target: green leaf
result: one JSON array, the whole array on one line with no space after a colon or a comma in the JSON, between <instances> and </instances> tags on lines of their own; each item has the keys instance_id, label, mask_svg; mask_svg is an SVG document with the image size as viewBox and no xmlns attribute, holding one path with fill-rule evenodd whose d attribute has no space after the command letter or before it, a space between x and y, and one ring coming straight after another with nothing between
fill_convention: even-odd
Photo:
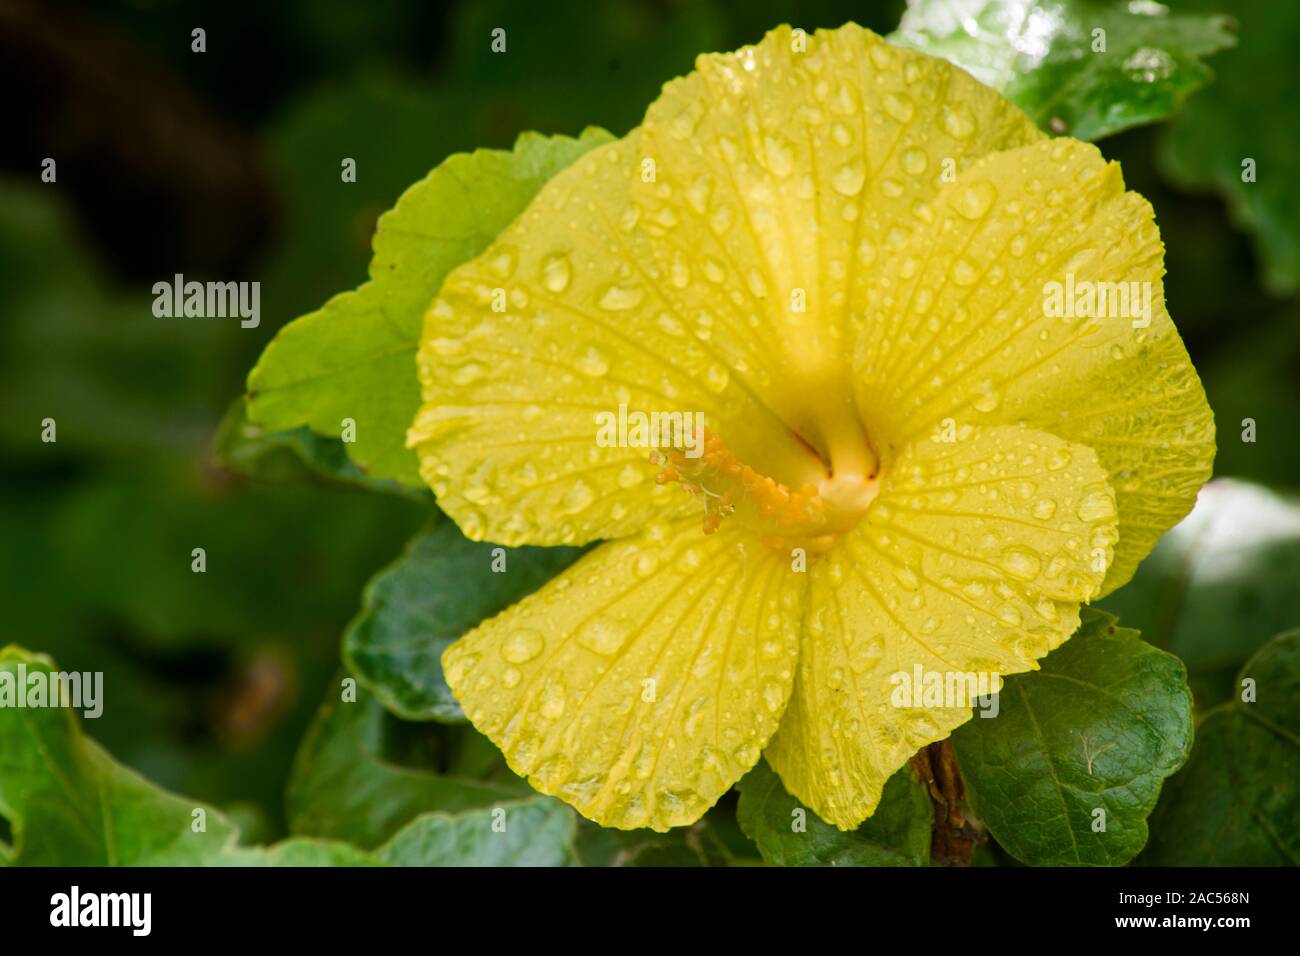
<instances>
[{"instance_id":1,"label":"green leaf","mask_svg":"<svg viewBox=\"0 0 1300 956\"><path fill-rule=\"evenodd\" d=\"M341 680L336 680L299 750L286 797L290 828L296 834L339 839L370 849L381 844L422 813L434 811L454 812L494 805L524 796L532 791L512 773L498 781L482 780L466 775L442 774L400 765L384 753L385 747L400 728L372 695L361 689L355 702L341 701ZM429 728L442 733L420 748L430 764L439 758L451 769L460 771L484 769L473 758L467 759L463 751L483 740L466 726L455 736L443 728ZM504 761L483 741L495 763L504 771Z\"/></svg>"},{"instance_id":2,"label":"green leaf","mask_svg":"<svg viewBox=\"0 0 1300 956\"><path fill-rule=\"evenodd\" d=\"M1146 819L1156 803L1162 782L1187 760L1192 741L1191 697L1179 659L1146 644L1135 631L1116 627L1112 616L1085 608L1079 632L1042 661L1041 671L1006 677L995 718L977 716L956 730L952 739L970 803L1002 847L1018 859L1032 865L1118 865L1139 853L1148 838Z\"/></svg>"},{"instance_id":3,"label":"green leaf","mask_svg":"<svg viewBox=\"0 0 1300 956\"><path fill-rule=\"evenodd\" d=\"M1300 629L1280 635L1258 651L1239 672L1235 699L1209 712L1196 729L1196 746L1187 767L1171 779L1151 821L1152 839L1138 862L1149 865L1195 866L1212 865L1249 866L1300 866ZM1245 679L1254 681L1254 701L1242 701Z\"/></svg>"},{"instance_id":4,"label":"green leaf","mask_svg":"<svg viewBox=\"0 0 1300 956\"><path fill-rule=\"evenodd\" d=\"M430 813L417 818L376 851L376 856L387 864L397 866L565 866L574 864L573 840L575 835L576 815L564 804L551 798L536 797L492 807L455 814Z\"/></svg>"},{"instance_id":5,"label":"green leaf","mask_svg":"<svg viewBox=\"0 0 1300 956\"><path fill-rule=\"evenodd\" d=\"M1295 146L1296 49L1300 49L1300 4L1270 0L1233 0L1230 12L1242 23L1240 47L1215 61L1216 82L1193 100L1165 132L1157 155L1163 170L1174 182L1187 188L1215 190L1226 198L1234 221L1254 235L1264 281L1276 294L1290 294L1300 287L1300 192L1294 186L1300 178L1300 161ZM1253 159L1256 173L1252 182L1243 181L1243 161ZM1218 5L1209 0L1182 0L1181 6L1204 8Z\"/></svg>"},{"instance_id":6,"label":"green leaf","mask_svg":"<svg viewBox=\"0 0 1300 956\"><path fill-rule=\"evenodd\" d=\"M390 479L377 479L366 474L348 457L342 440L319 435L304 427L278 432L269 431L249 421L246 414L246 400L242 396L234 402L219 426L214 441L214 452L222 465L241 476L275 484L298 483L323 486L354 485L368 490L393 493L433 506L433 499L428 490L410 489Z\"/></svg>"},{"instance_id":7,"label":"green leaf","mask_svg":"<svg viewBox=\"0 0 1300 956\"><path fill-rule=\"evenodd\" d=\"M0 706L0 814L10 822L13 846L0 848L0 861L14 865L62 866L289 865L356 865L374 862L357 849L326 841L296 840L270 848L239 847L237 828L215 808L164 791L122 765L82 733L75 712L63 707L22 707ZM54 668L50 659L10 646L0 651L0 690L49 681ZM205 815L205 830L195 833L196 810Z\"/></svg>"},{"instance_id":8,"label":"green leaf","mask_svg":"<svg viewBox=\"0 0 1300 956\"><path fill-rule=\"evenodd\" d=\"M901 768L887 782L877 811L855 831L845 832L825 823L786 792L777 775L763 760L737 784L741 795L737 818L743 831L756 843L764 860L772 865L921 866L929 861L932 819L931 800L924 786L916 779L910 767Z\"/></svg>"},{"instance_id":9,"label":"green leaf","mask_svg":"<svg viewBox=\"0 0 1300 956\"><path fill-rule=\"evenodd\" d=\"M603 130L590 129L577 139L523 134L512 151L483 150L451 157L403 195L395 208L381 217L375 237L369 281L355 291L336 296L322 308L286 326L269 345L249 377L249 418L270 431L285 431L305 425L321 435L341 436L346 418L355 423L355 441L345 445L350 458L369 476L394 479L412 487L422 487L415 454L405 447L406 431L420 404L415 358L424 315L450 270L481 252L523 209L547 180L589 149L611 139Z\"/></svg>"},{"instance_id":10,"label":"green leaf","mask_svg":"<svg viewBox=\"0 0 1300 956\"><path fill-rule=\"evenodd\" d=\"M736 823L734 806L729 806L725 797L724 802L713 808L700 820L688 827L677 827L663 834L644 829L627 831L604 828L580 818L574 846L576 862L584 866L679 867L732 866L759 863L757 848L739 829Z\"/></svg>"},{"instance_id":11,"label":"green leaf","mask_svg":"<svg viewBox=\"0 0 1300 956\"><path fill-rule=\"evenodd\" d=\"M1198 703L1215 704L1229 697L1231 676L1246 657L1280 631L1300 620L1300 503L1254 484L1218 479L1203 487L1192 513L1166 535L1129 584L1106 599L1101 606L1139 628L1149 642L1177 654L1187 666Z\"/></svg>"},{"instance_id":12,"label":"green leaf","mask_svg":"<svg viewBox=\"0 0 1300 956\"><path fill-rule=\"evenodd\" d=\"M1213 75L1201 58L1234 44L1229 17L1175 13L1153 0L1099 2L1095 0L911 0L896 32L890 38L893 42L950 60L1018 104L1043 130L1091 141L1134 126L1158 121L1177 111L1189 94L1205 85Z\"/></svg>"},{"instance_id":13,"label":"green leaf","mask_svg":"<svg viewBox=\"0 0 1300 956\"><path fill-rule=\"evenodd\" d=\"M507 608L574 562L583 552L578 548L506 548L466 539L453 523L444 519L413 541L402 557L372 580L366 589L361 613L344 634L343 656L350 669L379 696L389 711L411 720L464 721L464 714L444 681L441 663L442 651L481 621Z\"/></svg>"}]
</instances>

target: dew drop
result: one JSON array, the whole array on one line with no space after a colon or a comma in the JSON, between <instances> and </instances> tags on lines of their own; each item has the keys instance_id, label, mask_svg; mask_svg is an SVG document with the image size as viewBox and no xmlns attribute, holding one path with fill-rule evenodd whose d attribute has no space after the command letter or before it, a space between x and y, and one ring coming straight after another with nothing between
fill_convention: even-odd
<instances>
[{"instance_id":1,"label":"dew drop","mask_svg":"<svg viewBox=\"0 0 1300 956\"><path fill-rule=\"evenodd\" d=\"M700 553L695 549L691 548L684 552L675 565L677 571L682 574L691 574L700 568L703 562Z\"/></svg>"},{"instance_id":2,"label":"dew drop","mask_svg":"<svg viewBox=\"0 0 1300 956\"><path fill-rule=\"evenodd\" d=\"M865 167L862 162L855 160L841 166L832 174L831 183L834 189L842 195L849 196L857 195L861 191L865 178Z\"/></svg>"},{"instance_id":3,"label":"dew drop","mask_svg":"<svg viewBox=\"0 0 1300 956\"><path fill-rule=\"evenodd\" d=\"M1017 547L1011 547L1004 551L1001 558L1002 567L1010 574L1019 579L1028 581L1037 577L1041 569L1041 560L1038 555L1025 548Z\"/></svg>"},{"instance_id":4,"label":"dew drop","mask_svg":"<svg viewBox=\"0 0 1300 956\"><path fill-rule=\"evenodd\" d=\"M576 639L580 645L600 655L609 656L618 652L626 642L629 636L629 629L622 623L605 616L597 616L584 623L576 635ZM657 561L652 554L642 554L638 560L636 570L639 576L646 577L640 571L640 558L648 558ZM652 567L649 573L654 573Z\"/></svg>"},{"instance_id":5,"label":"dew drop","mask_svg":"<svg viewBox=\"0 0 1300 956\"><path fill-rule=\"evenodd\" d=\"M571 282L572 274L572 268L568 257L562 253L553 253L543 261L542 270L542 283L546 289L554 293L560 293L566 290Z\"/></svg>"},{"instance_id":6,"label":"dew drop","mask_svg":"<svg viewBox=\"0 0 1300 956\"><path fill-rule=\"evenodd\" d=\"M883 99L885 111L894 119L901 123L908 123L914 115L914 105L910 98L902 94L889 93Z\"/></svg>"},{"instance_id":7,"label":"dew drop","mask_svg":"<svg viewBox=\"0 0 1300 956\"><path fill-rule=\"evenodd\" d=\"M1101 490L1094 490L1085 495L1079 503L1076 512L1079 519L1089 523L1098 521L1114 516L1114 504L1110 495Z\"/></svg>"},{"instance_id":8,"label":"dew drop","mask_svg":"<svg viewBox=\"0 0 1300 956\"><path fill-rule=\"evenodd\" d=\"M974 117L969 108L961 102L944 106L942 125L945 131L954 138L960 140L965 140L972 136L976 128Z\"/></svg>"},{"instance_id":9,"label":"dew drop","mask_svg":"<svg viewBox=\"0 0 1300 956\"><path fill-rule=\"evenodd\" d=\"M514 272L517 262L517 254L511 247L502 247L488 259L488 265L495 274L502 279L508 279Z\"/></svg>"},{"instance_id":10,"label":"dew drop","mask_svg":"<svg viewBox=\"0 0 1300 956\"><path fill-rule=\"evenodd\" d=\"M1018 610L1008 605L1005 605L997 611L997 617L1004 625L1012 627L1018 627L1022 622L1022 616Z\"/></svg>"},{"instance_id":11,"label":"dew drop","mask_svg":"<svg viewBox=\"0 0 1300 956\"><path fill-rule=\"evenodd\" d=\"M563 510L568 514L577 514L589 507L595 501L595 495L589 486L579 478L569 489L562 498L560 503Z\"/></svg>"},{"instance_id":12,"label":"dew drop","mask_svg":"<svg viewBox=\"0 0 1300 956\"><path fill-rule=\"evenodd\" d=\"M679 289L684 289L690 283L690 271L683 256L679 252L675 254L669 270L669 279L672 285Z\"/></svg>"},{"instance_id":13,"label":"dew drop","mask_svg":"<svg viewBox=\"0 0 1300 956\"><path fill-rule=\"evenodd\" d=\"M1000 405L1000 397L998 393L990 388L982 392L975 400L973 405L976 410L982 413L988 413L993 411Z\"/></svg>"},{"instance_id":14,"label":"dew drop","mask_svg":"<svg viewBox=\"0 0 1300 956\"><path fill-rule=\"evenodd\" d=\"M465 340L461 338L447 338L436 338L428 341L429 348L436 354L443 357L450 357L465 351Z\"/></svg>"},{"instance_id":15,"label":"dew drop","mask_svg":"<svg viewBox=\"0 0 1300 956\"><path fill-rule=\"evenodd\" d=\"M766 133L763 138L764 155L768 169L778 177L783 178L791 174L794 167L794 151L789 141L782 136L772 133Z\"/></svg>"},{"instance_id":16,"label":"dew drop","mask_svg":"<svg viewBox=\"0 0 1300 956\"><path fill-rule=\"evenodd\" d=\"M513 631L506 637L501 646L500 651L502 657L508 664L522 664L535 658L542 653L545 643L542 634L536 630L524 628Z\"/></svg>"},{"instance_id":17,"label":"dew drop","mask_svg":"<svg viewBox=\"0 0 1300 956\"><path fill-rule=\"evenodd\" d=\"M884 638L879 635L857 641L851 646L849 654L849 666L857 674L862 674L876 667L882 659L884 654Z\"/></svg>"},{"instance_id":18,"label":"dew drop","mask_svg":"<svg viewBox=\"0 0 1300 956\"><path fill-rule=\"evenodd\" d=\"M575 368L584 375L594 378L598 378L607 374L610 368L609 363L605 356L594 347L588 347L575 362Z\"/></svg>"},{"instance_id":19,"label":"dew drop","mask_svg":"<svg viewBox=\"0 0 1300 956\"><path fill-rule=\"evenodd\" d=\"M959 258L954 264L952 271L952 279L955 284L962 287L968 287L974 284L977 278L977 270L969 261L963 258Z\"/></svg>"},{"instance_id":20,"label":"dew drop","mask_svg":"<svg viewBox=\"0 0 1300 956\"><path fill-rule=\"evenodd\" d=\"M924 150L913 148L904 152L902 156L902 165L905 171L910 175L916 176L924 173L928 165L928 157Z\"/></svg>"},{"instance_id":21,"label":"dew drop","mask_svg":"<svg viewBox=\"0 0 1300 956\"><path fill-rule=\"evenodd\" d=\"M555 679L547 682L541 696L541 713L545 718L553 720L562 716L566 706L566 700L563 687Z\"/></svg>"},{"instance_id":22,"label":"dew drop","mask_svg":"<svg viewBox=\"0 0 1300 956\"><path fill-rule=\"evenodd\" d=\"M956 205L958 212L966 218L972 220L978 219L986 215L996 199L998 194L994 186L989 183L976 183L963 190L957 200Z\"/></svg>"},{"instance_id":23,"label":"dew drop","mask_svg":"<svg viewBox=\"0 0 1300 956\"><path fill-rule=\"evenodd\" d=\"M616 283L609 286L602 295L599 301L600 307L609 311L626 311L634 308L640 304L643 298L643 290L637 286L621 285Z\"/></svg>"},{"instance_id":24,"label":"dew drop","mask_svg":"<svg viewBox=\"0 0 1300 956\"><path fill-rule=\"evenodd\" d=\"M905 566L899 566L894 570L894 575L899 584L906 590L911 591L917 591L920 586L920 580L916 573L911 569Z\"/></svg>"},{"instance_id":25,"label":"dew drop","mask_svg":"<svg viewBox=\"0 0 1300 956\"><path fill-rule=\"evenodd\" d=\"M485 368L480 364L471 362L457 367L451 374L451 379L454 384L459 385L467 385L481 378L485 373Z\"/></svg>"}]
</instances>

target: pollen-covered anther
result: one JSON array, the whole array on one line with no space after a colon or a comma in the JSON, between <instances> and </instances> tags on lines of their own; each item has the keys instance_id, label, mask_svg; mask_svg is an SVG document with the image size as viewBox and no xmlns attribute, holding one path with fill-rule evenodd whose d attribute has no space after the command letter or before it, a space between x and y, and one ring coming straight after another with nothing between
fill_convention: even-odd
<instances>
[{"instance_id":1,"label":"pollen-covered anther","mask_svg":"<svg viewBox=\"0 0 1300 956\"><path fill-rule=\"evenodd\" d=\"M701 500L705 512L703 530L708 535L717 529L722 520L741 509L766 526L789 532L801 539L826 524L826 507L815 485L807 484L794 491L772 478L761 474L735 457L718 435L706 431L698 457L690 457L684 451L674 448L653 452L650 460L661 468L655 479L658 484L679 483L687 493ZM783 540L785 536L775 533L769 537Z\"/></svg>"}]
</instances>

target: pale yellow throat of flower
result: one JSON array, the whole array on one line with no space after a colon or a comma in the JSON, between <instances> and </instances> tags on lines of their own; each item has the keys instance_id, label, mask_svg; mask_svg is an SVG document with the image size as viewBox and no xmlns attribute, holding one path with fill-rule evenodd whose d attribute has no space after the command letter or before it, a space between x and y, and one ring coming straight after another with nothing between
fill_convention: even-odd
<instances>
[{"instance_id":1,"label":"pale yellow throat of flower","mask_svg":"<svg viewBox=\"0 0 1300 956\"><path fill-rule=\"evenodd\" d=\"M880 491L881 465L846 387L840 388L813 385L811 377L798 401L800 416L813 442L793 432L794 443L803 454L785 457L780 465L783 481L738 459L718 432L706 430L701 455L693 459L677 449L652 453L651 460L662 467L655 480L661 484L675 482L700 502L704 514L703 529L707 535L717 530L723 520L731 518L753 529L769 547L782 550L796 543L819 553L828 551L838 537L856 527ZM846 384L844 371L836 367L823 368L822 383Z\"/></svg>"}]
</instances>

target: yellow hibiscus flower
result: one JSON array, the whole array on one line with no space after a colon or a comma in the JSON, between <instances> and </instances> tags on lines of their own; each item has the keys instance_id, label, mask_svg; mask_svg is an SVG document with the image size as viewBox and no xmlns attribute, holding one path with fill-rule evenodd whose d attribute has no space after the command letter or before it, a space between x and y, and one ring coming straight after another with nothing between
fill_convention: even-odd
<instances>
[{"instance_id":1,"label":"yellow hibiscus flower","mask_svg":"<svg viewBox=\"0 0 1300 956\"><path fill-rule=\"evenodd\" d=\"M890 675L925 671L1006 674L1027 670L1076 631L1080 605L1125 583L1161 534L1187 512L1212 466L1214 425L1200 383L1162 301L1163 249L1150 207L1089 144L1046 137L1011 103L947 62L895 47L854 25L809 36L783 27L736 53L700 56L695 72L667 84L637 130L586 155L554 179L483 255L452 272L427 317L418 361L425 403L408 435L441 506L470 538L514 545L602 544L541 590L467 634L443 655L446 679L473 724L497 744L514 770L604 826L667 828L694 822L764 754L789 791L829 822L852 829L873 812L886 779L921 747L944 738L971 715L970 707L894 708ZM699 458L675 450L651 464L645 449L597 442L595 420L623 406L630 413L703 412L707 438ZM1047 303L1049 282L1071 291L1134 288L1132 318Z\"/></svg>"}]
</instances>

